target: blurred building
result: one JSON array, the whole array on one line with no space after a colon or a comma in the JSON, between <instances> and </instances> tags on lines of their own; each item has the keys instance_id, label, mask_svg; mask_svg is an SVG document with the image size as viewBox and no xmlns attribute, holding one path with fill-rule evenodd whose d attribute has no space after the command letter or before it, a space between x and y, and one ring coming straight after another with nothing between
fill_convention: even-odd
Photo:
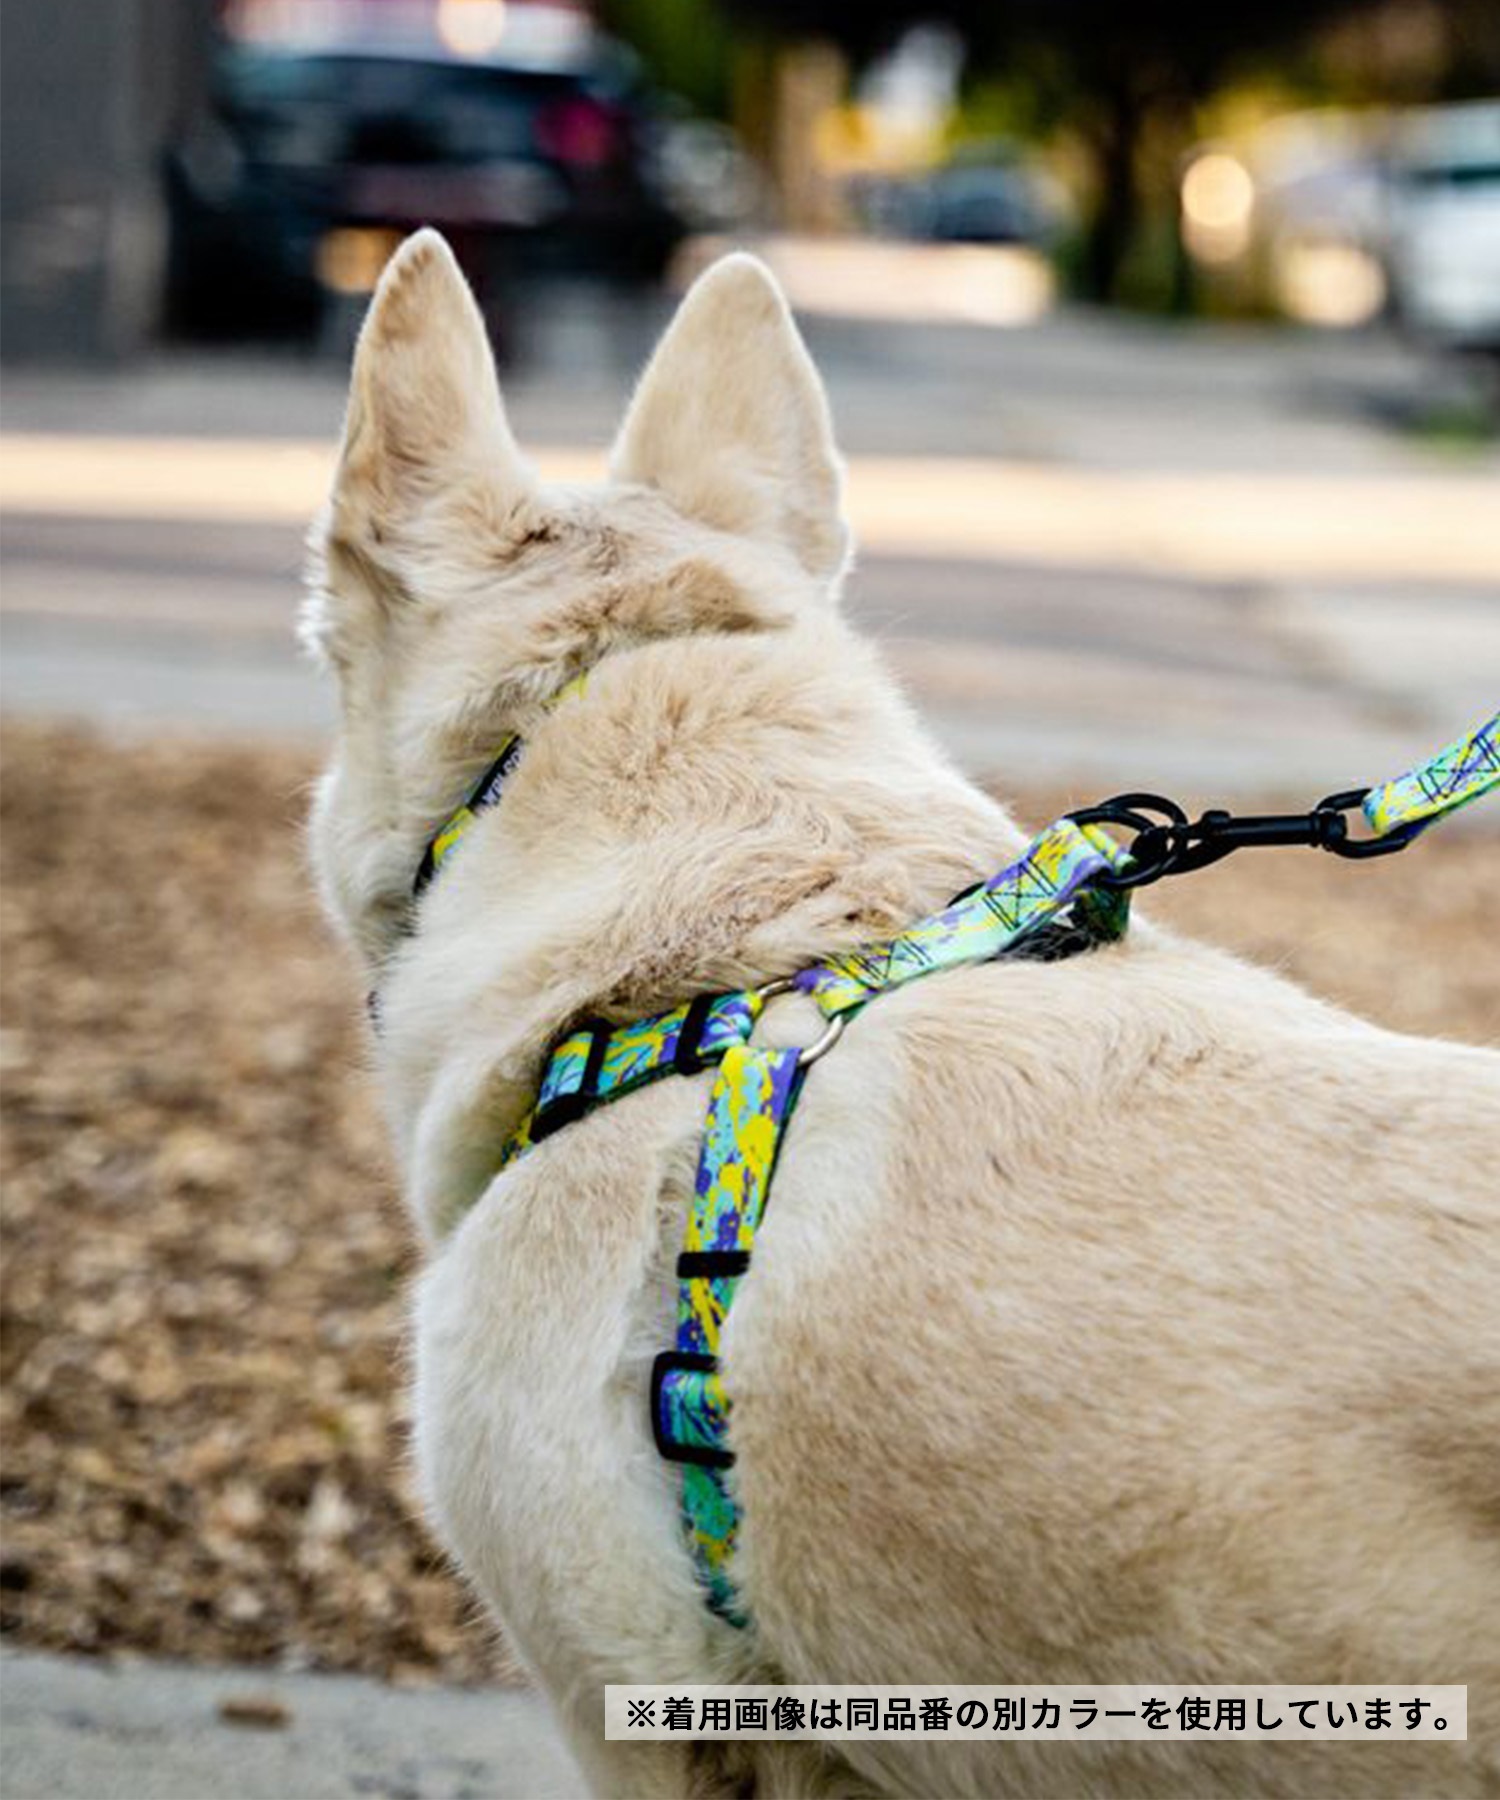
<instances>
[{"instance_id":1,"label":"blurred building","mask_svg":"<svg viewBox=\"0 0 1500 1800\"><path fill-rule=\"evenodd\" d=\"M206 339L298 335L311 342L370 288L393 244L423 222L446 230L499 338L514 281L559 273L628 283L657 279L686 231L733 227L758 200L751 170L730 135L657 88L639 58L598 26L583 0L56 0L3 0L3 191L0 206L4 354L11 360L95 360L125 357L163 331Z\"/></svg>"},{"instance_id":2,"label":"blurred building","mask_svg":"<svg viewBox=\"0 0 1500 1800\"><path fill-rule=\"evenodd\" d=\"M200 0L0 0L0 350L8 360L107 359L130 353L154 331L160 299L164 233L158 161L160 144L198 99L206 81L214 9Z\"/></svg>"}]
</instances>

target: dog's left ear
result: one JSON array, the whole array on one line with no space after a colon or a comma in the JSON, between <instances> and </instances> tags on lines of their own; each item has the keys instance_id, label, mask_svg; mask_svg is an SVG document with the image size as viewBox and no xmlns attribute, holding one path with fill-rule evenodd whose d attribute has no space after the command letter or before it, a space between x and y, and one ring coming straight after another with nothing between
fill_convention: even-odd
<instances>
[{"instance_id":1,"label":"dog's left ear","mask_svg":"<svg viewBox=\"0 0 1500 1800\"><path fill-rule=\"evenodd\" d=\"M425 599L409 577L416 568L435 594L445 580L462 581L466 555L487 529L500 530L535 488L506 420L491 352L480 310L449 248L438 232L423 230L403 243L381 277L356 347L344 436L330 500L319 535L329 560L341 559L349 578L329 604L389 617Z\"/></svg>"},{"instance_id":2,"label":"dog's left ear","mask_svg":"<svg viewBox=\"0 0 1500 1800\"><path fill-rule=\"evenodd\" d=\"M843 570L849 547L842 507L842 469L833 439L825 391L772 274L754 257L738 254L721 259L697 281L650 361L611 454L611 473L621 481L656 487L684 513L719 529L786 547L815 579L829 582Z\"/></svg>"},{"instance_id":3,"label":"dog's left ear","mask_svg":"<svg viewBox=\"0 0 1500 1800\"><path fill-rule=\"evenodd\" d=\"M537 488L507 423L483 316L451 251L438 232L424 229L405 241L382 274L356 347L344 435L330 499L310 538L309 592L300 623L303 642L337 669L346 685L357 670L377 667L396 632L450 592L469 590L486 575L483 552L516 528Z\"/></svg>"}]
</instances>

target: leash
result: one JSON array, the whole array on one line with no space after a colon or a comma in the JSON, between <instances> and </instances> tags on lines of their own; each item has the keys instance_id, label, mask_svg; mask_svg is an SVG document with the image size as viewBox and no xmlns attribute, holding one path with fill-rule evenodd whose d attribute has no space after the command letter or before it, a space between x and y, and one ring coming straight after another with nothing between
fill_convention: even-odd
<instances>
[{"instance_id":1,"label":"leash","mask_svg":"<svg viewBox=\"0 0 1500 1800\"><path fill-rule=\"evenodd\" d=\"M1475 731L1449 745L1414 770L1376 788L1351 790L1327 797L1307 814L1236 817L1221 809L1207 811L1193 822L1174 801L1151 793L1125 794L1070 815L1076 822L1121 824L1137 832L1129 847L1129 868L1110 877L1116 887L1135 887L1211 865L1243 848L1294 846L1320 847L1342 858L1360 860L1402 852L1429 825L1471 803L1500 783L1500 717L1499 713ZM1358 807L1372 835L1351 837L1348 815Z\"/></svg>"},{"instance_id":2,"label":"leash","mask_svg":"<svg viewBox=\"0 0 1500 1800\"><path fill-rule=\"evenodd\" d=\"M1046 828L1009 867L957 895L947 907L886 940L830 958L755 989L705 996L629 1026L587 1023L563 1038L547 1057L536 1103L498 1152L501 1170L571 1122L658 1079L715 1068L692 1200L676 1270L678 1293L674 1345L654 1359L649 1416L658 1453L682 1467L681 1508L686 1534L710 1608L732 1625L744 1625L730 1573L741 1514L728 1474L735 1460L727 1445L729 1406L718 1363L722 1334L766 1207L778 1153L808 1069L831 1050L850 1020L874 998L940 970L1021 954L1055 960L1117 941L1126 933L1133 889L1201 868L1250 847L1307 845L1353 860L1403 851L1425 828L1500 786L1499 714L1413 770L1381 786L1331 795L1306 814L1237 817L1219 808L1192 820L1176 802L1159 795L1131 792L1065 816ZM749 1042L767 1002L793 990L811 997L827 1022L817 1041L803 1049L766 1049ZM429 844L418 892L484 809L494 804L518 758L520 739L511 737L470 796ZM1369 835L1352 835L1349 816L1359 808ZM1127 846L1115 842L1106 825L1135 833ZM553 699L553 707L583 684L579 677Z\"/></svg>"}]
</instances>

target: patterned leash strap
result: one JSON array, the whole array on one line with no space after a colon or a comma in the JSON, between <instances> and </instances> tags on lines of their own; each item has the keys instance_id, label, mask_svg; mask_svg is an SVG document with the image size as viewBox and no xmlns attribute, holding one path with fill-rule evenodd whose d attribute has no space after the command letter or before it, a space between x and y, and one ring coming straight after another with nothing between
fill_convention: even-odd
<instances>
[{"instance_id":1,"label":"patterned leash strap","mask_svg":"<svg viewBox=\"0 0 1500 1800\"><path fill-rule=\"evenodd\" d=\"M920 977L962 964L993 960L1052 922L1077 901L1077 925L1089 942L1109 942L1123 935L1128 922L1128 894L1102 880L1126 867L1127 855L1099 825L1062 818L1039 835L1015 864L952 901L947 907L889 939L811 967L793 977L794 986L812 997L827 1017L848 1013L872 998Z\"/></svg>"},{"instance_id":2,"label":"patterned leash strap","mask_svg":"<svg viewBox=\"0 0 1500 1800\"><path fill-rule=\"evenodd\" d=\"M1156 794L1124 794L1073 816L1078 823L1107 824L1134 830L1123 867L1099 878L1109 887L1132 888L1206 867L1241 849L1299 845L1315 847L1345 859L1358 860L1389 855L1405 849L1426 828L1500 786L1500 715L1495 716L1406 774L1373 789L1356 789L1331 795L1305 814L1241 816L1216 808L1191 821L1177 802ZM1350 815L1362 815L1371 830L1357 835L1350 827Z\"/></svg>"},{"instance_id":3,"label":"patterned leash strap","mask_svg":"<svg viewBox=\"0 0 1500 1800\"><path fill-rule=\"evenodd\" d=\"M1361 809L1371 830L1381 838L1402 827L1423 827L1464 807L1500 786L1500 712L1472 732L1447 746L1415 769L1367 792Z\"/></svg>"}]
</instances>

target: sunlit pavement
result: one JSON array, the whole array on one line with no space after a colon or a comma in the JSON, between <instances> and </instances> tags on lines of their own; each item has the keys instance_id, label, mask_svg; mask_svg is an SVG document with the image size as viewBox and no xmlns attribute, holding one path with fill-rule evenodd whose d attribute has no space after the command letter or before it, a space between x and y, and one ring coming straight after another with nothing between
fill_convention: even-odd
<instances>
[{"instance_id":1,"label":"sunlit pavement","mask_svg":"<svg viewBox=\"0 0 1500 1800\"><path fill-rule=\"evenodd\" d=\"M1050 263L1040 251L1021 244L919 243L860 238L818 238L775 235L758 240L753 248L772 268L792 304L800 314L890 321L899 324L968 324L1008 328L1035 323L1053 307L1057 283ZM725 239L705 238L688 245L678 261L676 285L681 286L734 245Z\"/></svg>"},{"instance_id":2,"label":"sunlit pavement","mask_svg":"<svg viewBox=\"0 0 1500 1800\"><path fill-rule=\"evenodd\" d=\"M581 1781L539 1699L513 1691L433 1689L400 1692L365 1678L81 1659L7 1651L0 1660L4 1699L5 1792L16 1800L197 1800L213 1794L244 1800L356 1800L374 1794L403 1796L410 1800L567 1800L581 1791Z\"/></svg>"},{"instance_id":3,"label":"sunlit pavement","mask_svg":"<svg viewBox=\"0 0 1500 1800\"><path fill-rule=\"evenodd\" d=\"M1336 476L1091 470L972 458L858 456L849 465L849 507L856 538L865 553L1137 570L1235 580L1321 578L1484 580L1495 570L1495 485L1488 476ZM0 505L7 513L180 523L205 520L305 525L328 493L332 446L293 441L60 436L22 433L0 437ZM596 481L605 476L603 452L553 448L536 453L539 474L553 482Z\"/></svg>"},{"instance_id":4,"label":"sunlit pavement","mask_svg":"<svg viewBox=\"0 0 1500 1800\"><path fill-rule=\"evenodd\" d=\"M1445 453L1394 428L1390 418L1420 403L1432 370L1390 341L1163 328L1068 316L1022 331L808 320L850 457L850 503L862 554L848 596L956 755L978 772L1020 782L1182 786L1190 795L1342 787L1398 766L1491 709L1500 690L1500 492L1494 452ZM5 509L3 703L151 726L304 734L327 726L327 697L290 647L302 529L325 490L344 377L334 360L177 362L114 380L11 379L0 446L0 503ZM588 477L663 308L561 296L531 347L535 361L506 384L515 422L546 474Z\"/></svg>"}]
</instances>

